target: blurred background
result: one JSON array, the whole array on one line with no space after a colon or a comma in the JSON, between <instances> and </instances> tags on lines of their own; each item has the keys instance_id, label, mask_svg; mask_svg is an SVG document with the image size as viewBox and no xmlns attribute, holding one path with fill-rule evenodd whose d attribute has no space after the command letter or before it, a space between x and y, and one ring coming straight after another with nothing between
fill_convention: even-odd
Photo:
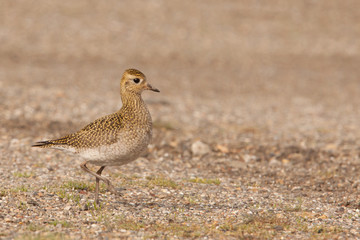
<instances>
[{"instance_id":1,"label":"blurred background","mask_svg":"<svg viewBox=\"0 0 360 240\"><path fill-rule=\"evenodd\" d=\"M124 70L128 68L137 68L147 75L149 82L161 90L161 94L145 93L144 97L148 103L157 129L178 129L170 138L203 139L210 144L227 144L237 146L244 141L275 141L282 144L288 141L307 146L321 146L331 143L339 144L344 140L357 141L359 125L359 102L360 18L357 1L220 1L195 1L190 4L179 1L80 1L75 2L59 1L2 1L0 8L0 90L1 134L6 143L14 138L22 138L29 142L68 133L101 116L117 110L121 105L119 94L119 81Z\"/></svg>"}]
</instances>

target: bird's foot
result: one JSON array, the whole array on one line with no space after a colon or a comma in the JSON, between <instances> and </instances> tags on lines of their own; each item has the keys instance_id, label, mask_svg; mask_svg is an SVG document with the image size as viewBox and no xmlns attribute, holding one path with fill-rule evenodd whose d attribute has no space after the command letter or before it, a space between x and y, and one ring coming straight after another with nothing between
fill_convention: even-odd
<instances>
[{"instance_id":1,"label":"bird's foot","mask_svg":"<svg viewBox=\"0 0 360 240\"><path fill-rule=\"evenodd\" d=\"M112 194L117 195L121 195L119 193L111 183L110 181L106 182L107 186L108 184L108 189Z\"/></svg>"}]
</instances>

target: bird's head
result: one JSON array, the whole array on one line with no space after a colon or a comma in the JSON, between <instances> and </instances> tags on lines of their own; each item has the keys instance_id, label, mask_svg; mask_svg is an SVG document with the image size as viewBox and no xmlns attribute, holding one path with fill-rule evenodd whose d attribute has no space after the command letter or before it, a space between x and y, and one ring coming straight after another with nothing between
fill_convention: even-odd
<instances>
[{"instance_id":1,"label":"bird's head","mask_svg":"<svg viewBox=\"0 0 360 240\"><path fill-rule=\"evenodd\" d=\"M147 82L146 77L143 73L138 70L134 69L127 69L124 73L122 78L121 81L121 92L122 94L127 93L133 93L140 94L145 90L151 90L155 92L160 92L159 90L153 87Z\"/></svg>"}]
</instances>

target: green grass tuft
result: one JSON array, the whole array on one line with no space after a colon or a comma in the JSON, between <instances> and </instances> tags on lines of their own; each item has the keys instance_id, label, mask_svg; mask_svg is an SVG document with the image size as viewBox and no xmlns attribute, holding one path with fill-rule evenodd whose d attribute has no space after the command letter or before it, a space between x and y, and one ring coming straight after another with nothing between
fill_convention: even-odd
<instances>
[{"instance_id":1,"label":"green grass tuft","mask_svg":"<svg viewBox=\"0 0 360 240\"><path fill-rule=\"evenodd\" d=\"M144 185L151 188L155 186L163 187L177 189L179 187L177 183L170 179L169 179L159 176L155 177L147 177L145 178L149 181Z\"/></svg>"},{"instance_id":2,"label":"green grass tuft","mask_svg":"<svg viewBox=\"0 0 360 240\"><path fill-rule=\"evenodd\" d=\"M62 227L67 228L72 227L72 224L71 223L66 221L61 221L55 220L51 222L48 224L55 226L57 226L59 223Z\"/></svg>"},{"instance_id":3,"label":"green grass tuft","mask_svg":"<svg viewBox=\"0 0 360 240\"><path fill-rule=\"evenodd\" d=\"M192 178L194 179L189 179L188 181L193 183L208 184L220 185L221 181L218 179L212 179L196 178Z\"/></svg>"},{"instance_id":4,"label":"green grass tuft","mask_svg":"<svg viewBox=\"0 0 360 240\"><path fill-rule=\"evenodd\" d=\"M64 183L63 182L62 188L74 190L79 190L94 191L95 189L95 185L93 184L89 184L84 182L76 181L68 181Z\"/></svg>"},{"instance_id":5,"label":"green grass tuft","mask_svg":"<svg viewBox=\"0 0 360 240\"><path fill-rule=\"evenodd\" d=\"M19 186L15 187L17 188L11 189L11 191L16 192L27 192L29 189L27 186L23 185Z\"/></svg>"},{"instance_id":6,"label":"green grass tuft","mask_svg":"<svg viewBox=\"0 0 360 240\"><path fill-rule=\"evenodd\" d=\"M13 175L14 177L21 178L28 178L33 177L36 175L32 172L14 172Z\"/></svg>"},{"instance_id":7,"label":"green grass tuft","mask_svg":"<svg viewBox=\"0 0 360 240\"><path fill-rule=\"evenodd\" d=\"M30 234L27 233L25 234L20 235L15 238L15 240L62 240L67 238L62 234L60 233L56 233L48 232L48 233ZM35 231L40 230L42 229L36 229L38 230L33 230Z\"/></svg>"}]
</instances>

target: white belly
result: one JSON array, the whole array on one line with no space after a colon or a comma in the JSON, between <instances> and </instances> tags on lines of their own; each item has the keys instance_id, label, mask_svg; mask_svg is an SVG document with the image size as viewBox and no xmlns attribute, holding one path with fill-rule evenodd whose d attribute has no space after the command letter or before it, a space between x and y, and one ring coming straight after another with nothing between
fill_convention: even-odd
<instances>
[{"instance_id":1,"label":"white belly","mask_svg":"<svg viewBox=\"0 0 360 240\"><path fill-rule=\"evenodd\" d=\"M117 166L125 164L130 162L136 159L146 150L151 138L151 134L145 134L135 139L124 136L120 136L120 140L113 144L109 145L105 145L90 149L83 149L79 151L79 155L90 163L95 165L102 166Z\"/></svg>"}]
</instances>

